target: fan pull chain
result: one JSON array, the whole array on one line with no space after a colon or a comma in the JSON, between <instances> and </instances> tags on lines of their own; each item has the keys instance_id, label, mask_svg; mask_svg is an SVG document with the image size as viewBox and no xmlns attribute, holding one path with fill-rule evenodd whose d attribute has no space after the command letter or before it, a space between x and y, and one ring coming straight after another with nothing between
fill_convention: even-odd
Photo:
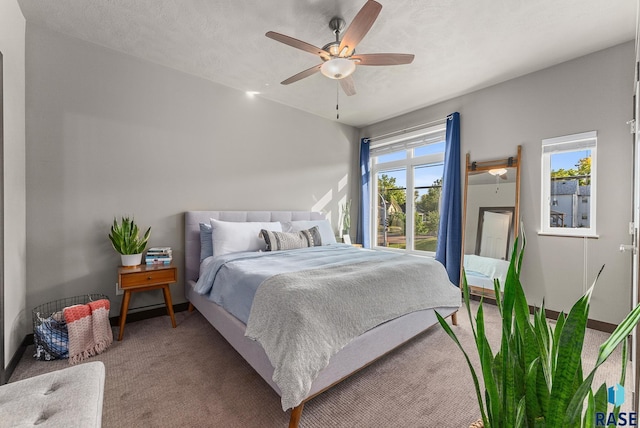
<instances>
[{"instance_id":1,"label":"fan pull chain","mask_svg":"<svg viewBox=\"0 0 640 428\"><path fill-rule=\"evenodd\" d=\"M340 83L336 82L336 119L339 120L339 84Z\"/></svg>"}]
</instances>

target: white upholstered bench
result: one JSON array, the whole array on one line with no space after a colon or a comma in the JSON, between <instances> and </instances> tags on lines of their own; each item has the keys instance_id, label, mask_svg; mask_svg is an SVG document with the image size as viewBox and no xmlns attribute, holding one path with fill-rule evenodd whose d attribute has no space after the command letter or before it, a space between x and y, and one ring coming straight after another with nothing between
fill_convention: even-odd
<instances>
[{"instance_id":1,"label":"white upholstered bench","mask_svg":"<svg viewBox=\"0 0 640 428\"><path fill-rule=\"evenodd\" d=\"M103 362L95 361L78 365L0 386L0 427L25 427L37 425L44 427L63 427L68 428L75 427L80 428L101 426L105 375L105 368Z\"/></svg>"}]
</instances>

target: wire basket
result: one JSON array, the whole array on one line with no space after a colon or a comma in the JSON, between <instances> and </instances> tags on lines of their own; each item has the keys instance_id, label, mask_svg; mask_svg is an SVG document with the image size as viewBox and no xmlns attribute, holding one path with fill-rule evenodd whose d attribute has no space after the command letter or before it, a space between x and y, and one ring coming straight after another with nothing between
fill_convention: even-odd
<instances>
[{"instance_id":1,"label":"wire basket","mask_svg":"<svg viewBox=\"0 0 640 428\"><path fill-rule=\"evenodd\" d=\"M63 309L70 306L83 304L102 299L108 299L108 296L101 294L89 294L61 299L39 305L32 310L34 341L35 351L34 358L38 360L47 361L68 358L68 332L66 323L64 318Z\"/></svg>"}]
</instances>

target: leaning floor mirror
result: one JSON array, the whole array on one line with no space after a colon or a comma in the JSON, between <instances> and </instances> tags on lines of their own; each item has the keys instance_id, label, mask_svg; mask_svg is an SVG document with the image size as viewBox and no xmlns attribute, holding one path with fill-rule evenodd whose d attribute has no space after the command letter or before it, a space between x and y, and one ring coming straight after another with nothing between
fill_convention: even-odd
<instances>
[{"instance_id":1,"label":"leaning floor mirror","mask_svg":"<svg viewBox=\"0 0 640 428\"><path fill-rule=\"evenodd\" d=\"M466 168L464 202L463 256L462 264L469 284L470 294L488 297L495 297L494 280L498 279L502 288L507 273L512 246L518 230L520 187L521 146L517 146L517 155L501 159L482 161L472 161L469 152L466 157Z\"/></svg>"}]
</instances>

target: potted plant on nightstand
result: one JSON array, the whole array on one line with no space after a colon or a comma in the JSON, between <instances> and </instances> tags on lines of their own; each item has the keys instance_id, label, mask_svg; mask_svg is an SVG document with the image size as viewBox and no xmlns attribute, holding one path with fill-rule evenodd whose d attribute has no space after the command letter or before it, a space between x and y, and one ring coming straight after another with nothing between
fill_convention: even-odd
<instances>
[{"instance_id":1,"label":"potted plant on nightstand","mask_svg":"<svg viewBox=\"0 0 640 428\"><path fill-rule=\"evenodd\" d=\"M150 234L150 226L146 231L142 237L139 236L140 230L133 218L123 216L119 223L115 217L109 236L108 236L114 249L121 254L121 260L122 266L136 266L141 264L142 254L147 244Z\"/></svg>"}]
</instances>

